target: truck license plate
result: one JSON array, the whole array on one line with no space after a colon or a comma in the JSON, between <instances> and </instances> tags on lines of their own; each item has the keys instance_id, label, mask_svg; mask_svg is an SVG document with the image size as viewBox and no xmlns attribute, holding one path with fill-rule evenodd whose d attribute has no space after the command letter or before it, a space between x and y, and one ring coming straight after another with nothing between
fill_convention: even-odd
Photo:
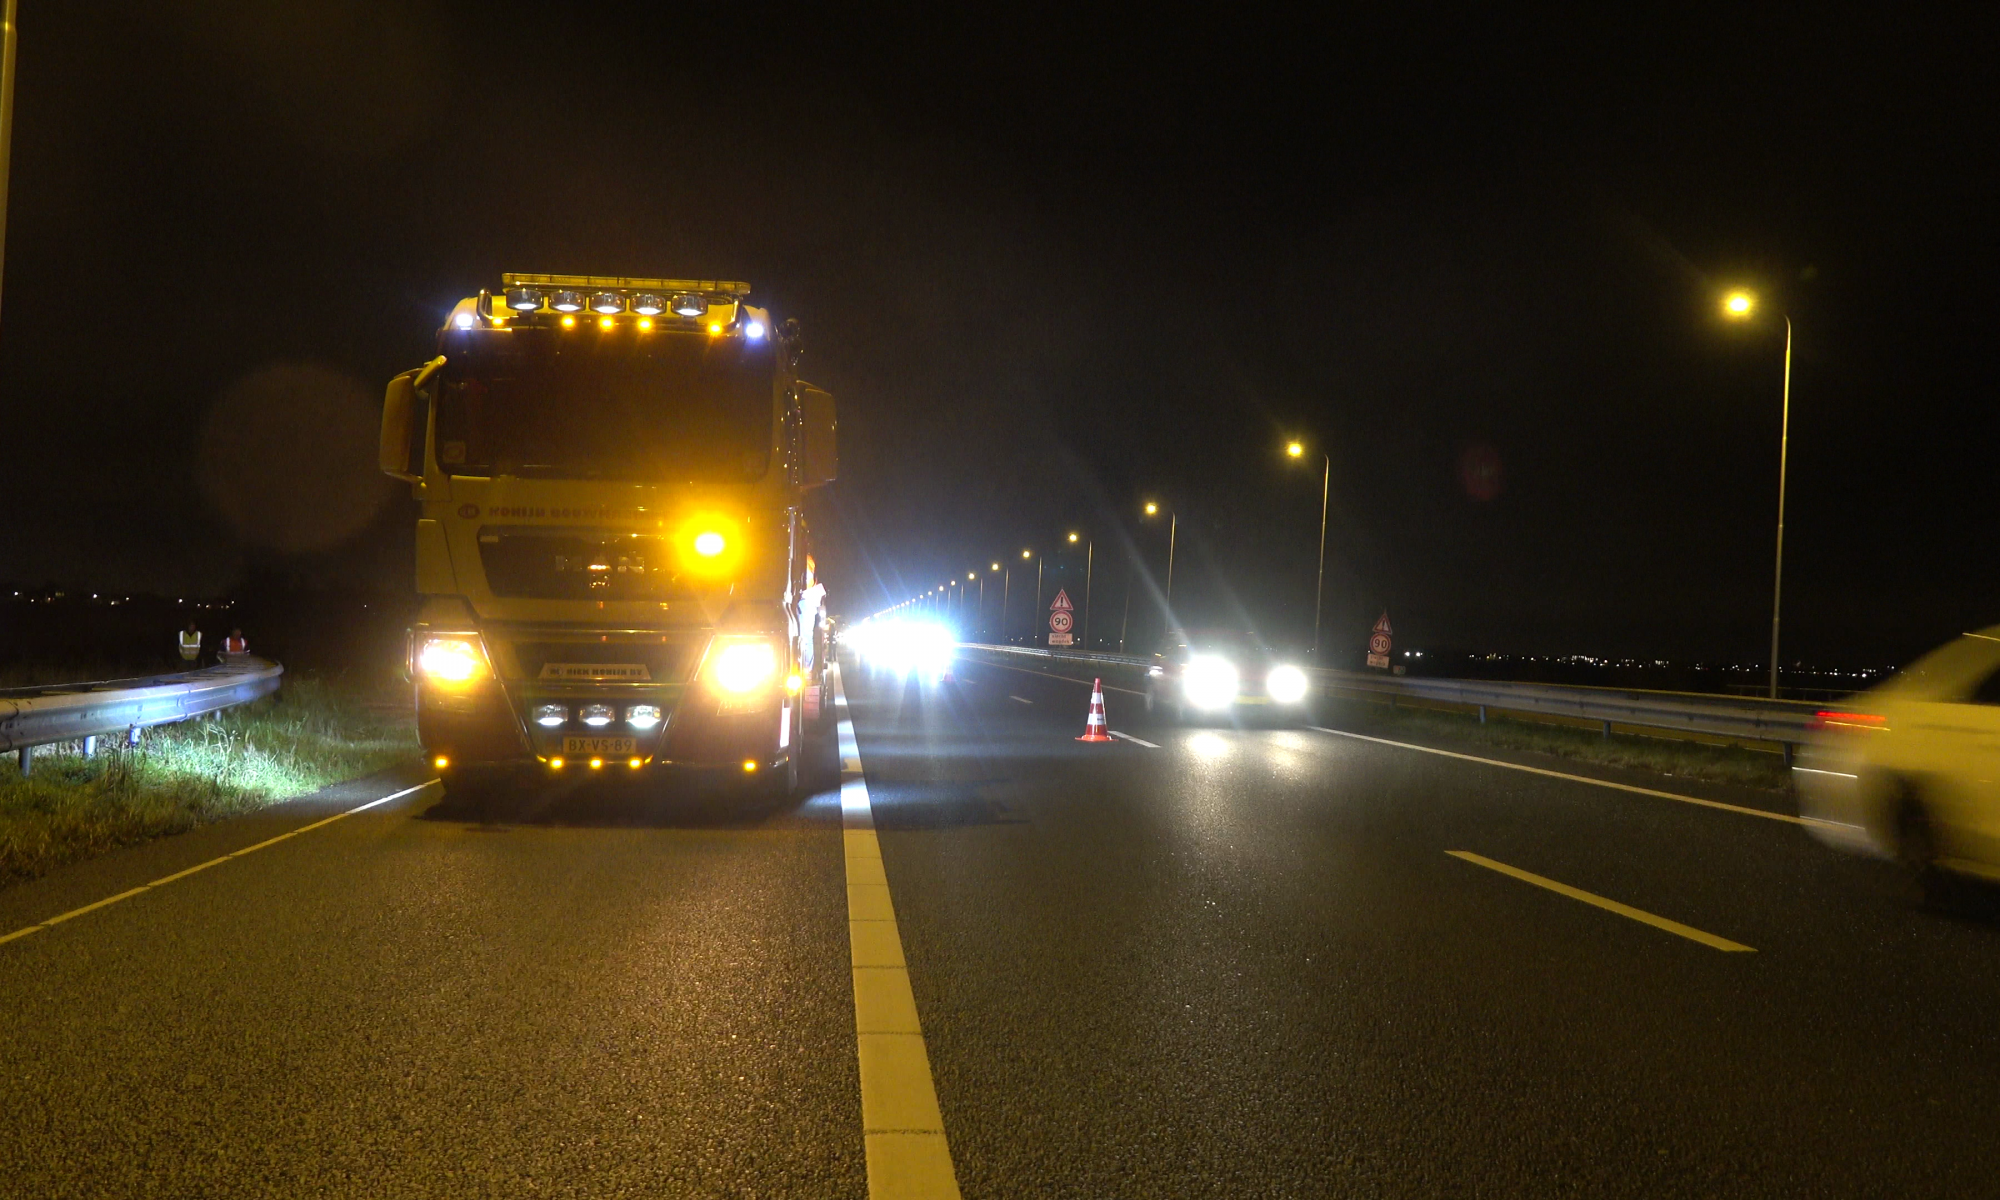
<instances>
[{"instance_id":1,"label":"truck license plate","mask_svg":"<svg viewBox=\"0 0 2000 1200\"><path fill-rule=\"evenodd\" d=\"M607 737L565 736L564 741L564 754L569 755L630 755L636 751L635 739L630 737Z\"/></svg>"}]
</instances>

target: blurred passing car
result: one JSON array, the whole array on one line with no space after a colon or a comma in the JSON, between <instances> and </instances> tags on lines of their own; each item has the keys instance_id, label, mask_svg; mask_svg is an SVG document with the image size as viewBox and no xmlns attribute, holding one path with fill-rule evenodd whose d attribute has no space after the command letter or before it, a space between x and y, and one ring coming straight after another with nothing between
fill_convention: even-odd
<instances>
[{"instance_id":1,"label":"blurred passing car","mask_svg":"<svg viewBox=\"0 0 2000 1200\"><path fill-rule=\"evenodd\" d=\"M1819 737L1802 750L1794 770L1801 810L1813 835L1838 848L1894 859L1913 870L1931 893L1955 874L2000 881L2000 626L1958 638L1925 656L1884 685L1854 698L1840 709L1818 713Z\"/></svg>"},{"instance_id":2,"label":"blurred passing car","mask_svg":"<svg viewBox=\"0 0 2000 1200\"><path fill-rule=\"evenodd\" d=\"M1203 715L1219 716L1248 711L1265 711L1285 720L1305 717L1310 686L1304 670L1253 635L1229 630L1170 634L1149 666L1146 693L1147 712L1167 714L1178 722Z\"/></svg>"}]
</instances>

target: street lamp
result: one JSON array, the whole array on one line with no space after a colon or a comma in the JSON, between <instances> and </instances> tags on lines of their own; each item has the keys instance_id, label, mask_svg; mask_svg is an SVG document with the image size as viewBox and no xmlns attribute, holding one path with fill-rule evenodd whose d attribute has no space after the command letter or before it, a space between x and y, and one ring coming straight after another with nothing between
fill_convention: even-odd
<instances>
[{"instance_id":1,"label":"street lamp","mask_svg":"<svg viewBox=\"0 0 2000 1200\"><path fill-rule=\"evenodd\" d=\"M1778 694L1785 492L1787 483L1789 407L1789 393L1793 333L1792 324L1788 313L1783 315L1785 327L1785 342L1781 396L1780 472L1777 516L1769 677L1769 697L1776 700ZM1727 319L1740 321L1750 319L1758 307L1757 296L1744 288L1727 292L1721 303L1722 311Z\"/></svg>"},{"instance_id":2,"label":"street lamp","mask_svg":"<svg viewBox=\"0 0 2000 1200\"><path fill-rule=\"evenodd\" d=\"M1313 655L1315 663L1320 662L1320 633L1328 504L1330 489L1330 456L1323 453L1322 518L1319 541L1315 599L1315 621ZM1303 442L1295 439L1288 442L1285 447L1285 452L1289 458L1300 459L1304 457L1306 448Z\"/></svg>"}]
</instances>

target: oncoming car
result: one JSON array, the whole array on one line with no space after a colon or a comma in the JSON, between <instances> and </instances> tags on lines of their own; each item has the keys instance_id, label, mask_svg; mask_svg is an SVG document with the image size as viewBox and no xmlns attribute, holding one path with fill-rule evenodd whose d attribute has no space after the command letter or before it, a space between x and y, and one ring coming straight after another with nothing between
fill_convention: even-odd
<instances>
[{"instance_id":1,"label":"oncoming car","mask_svg":"<svg viewBox=\"0 0 2000 1200\"><path fill-rule=\"evenodd\" d=\"M1164 712L1179 722L1203 715L1220 716L1254 710L1265 711L1284 719L1301 719L1306 713L1310 687L1305 671L1253 635L1231 631L1199 632L1170 634L1148 668L1146 703L1148 712Z\"/></svg>"},{"instance_id":2,"label":"oncoming car","mask_svg":"<svg viewBox=\"0 0 2000 1200\"><path fill-rule=\"evenodd\" d=\"M1838 848L1898 860L1915 873L1931 895L1954 874L2000 881L2000 626L1965 635L1923 657L1890 681L1833 710L1819 712L1819 737L1802 751L1794 770L1801 812L1814 836Z\"/></svg>"}]
</instances>

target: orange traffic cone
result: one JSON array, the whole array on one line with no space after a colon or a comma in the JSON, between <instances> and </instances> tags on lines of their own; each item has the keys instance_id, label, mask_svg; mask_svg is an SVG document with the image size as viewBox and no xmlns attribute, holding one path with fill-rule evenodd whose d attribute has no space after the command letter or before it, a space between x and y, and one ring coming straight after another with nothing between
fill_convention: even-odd
<instances>
[{"instance_id":1,"label":"orange traffic cone","mask_svg":"<svg viewBox=\"0 0 2000 1200\"><path fill-rule=\"evenodd\" d=\"M1101 677L1093 680L1093 689L1086 726L1086 733L1076 740L1087 742L1110 742L1114 740L1106 733L1107 723L1101 685Z\"/></svg>"}]
</instances>

